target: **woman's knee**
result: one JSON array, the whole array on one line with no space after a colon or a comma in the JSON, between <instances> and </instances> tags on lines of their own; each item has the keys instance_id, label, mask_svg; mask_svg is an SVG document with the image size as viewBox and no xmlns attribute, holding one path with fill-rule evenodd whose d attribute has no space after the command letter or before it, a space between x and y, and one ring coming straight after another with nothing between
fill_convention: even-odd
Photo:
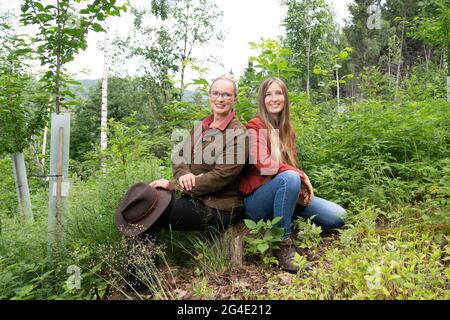
<instances>
[{"instance_id":1,"label":"woman's knee","mask_svg":"<svg viewBox=\"0 0 450 320\"><path fill-rule=\"evenodd\" d=\"M277 175L280 180L280 184L281 183L285 184L289 191L295 192L299 192L300 191L301 181L299 174L295 171L291 170L287 170Z\"/></svg>"},{"instance_id":2,"label":"woman's knee","mask_svg":"<svg viewBox=\"0 0 450 320\"><path fill-rule=\"evenodd\" d=\"M335 209L332 215L333 218L331 219L330 223L330 227L333 228L338 228L342 227L345 223L345 216L346 210L342 207L338 205L336 205Z\"/></svg>"}]
</instances>

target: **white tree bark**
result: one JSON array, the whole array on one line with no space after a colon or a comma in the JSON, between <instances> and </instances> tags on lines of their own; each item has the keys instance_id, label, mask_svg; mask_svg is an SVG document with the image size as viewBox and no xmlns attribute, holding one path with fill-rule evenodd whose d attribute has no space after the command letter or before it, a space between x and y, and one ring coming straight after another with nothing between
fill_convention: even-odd
<instances>
[{"instance_id":1,"label":"white tree bark","mask_svg":"<svg viewBox=\"0 0 450 320\"><path fill-rule=\"evenodd\" d=\"M307 93L308 99L310 96L310 64L311 46L312 27L312 25L310 25L309 28L309 32L307 48Z\"/></svg>"},{"instance_id":2,"label":"white tree bark","mask_svg":"<svg viewBox=\"0 0 450 320\"><path fill-rule=\"evenodd\" d=\"M100 147L101 151L106 150L107 146L107 132L106 134L107 126L107 104L108 82L109 58L109 23L107 23L105 35L104 40L104 67L102 81L102 88L101 111L101 126Z\"/></svg>"},{"instance_id":3,"label":"white tree bark","mask_svg":"<svg viewBox=\"0 0 450 320\"><path fill-rule=\"evenodd\" d=\"M394 100L397 100L399 87L400 87L400 79L401 73L402 59L403 43L404 39L405 23L403 23L402 26L402 30L401 34L399 52L398 50L399 55L399 59L397 65L396 82L395 95Z\"/></svg>"}]
</instances>

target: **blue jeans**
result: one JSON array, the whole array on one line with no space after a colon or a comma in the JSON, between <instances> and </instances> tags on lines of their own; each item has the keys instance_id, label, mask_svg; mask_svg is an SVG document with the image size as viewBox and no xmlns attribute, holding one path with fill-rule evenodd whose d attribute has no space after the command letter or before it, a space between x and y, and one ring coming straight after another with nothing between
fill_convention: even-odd
<instances>
[{"instance_id":1,"label":"blue jeans","mask_svg":"<svg viewBox=\"0 0 450 320\"><path fill-rule=\"evenodd\" d=\"M253 221L266 220L281 216L283 220L276 226L284 228L284 238L288 237L292 233L291 228L292 221L297 217L309 218L315 216L311 221L325 229L332 229L341 227L344 223L343 216L345 209L334 203L316 196L314 196L313 200L308 206L304 207L297 204L298 197L301 185L301 181L297 172L289 170L278 174L268 182L261 186L253 193L244 199L245 209L245 216Z\"/></svg>"}]
</instances>

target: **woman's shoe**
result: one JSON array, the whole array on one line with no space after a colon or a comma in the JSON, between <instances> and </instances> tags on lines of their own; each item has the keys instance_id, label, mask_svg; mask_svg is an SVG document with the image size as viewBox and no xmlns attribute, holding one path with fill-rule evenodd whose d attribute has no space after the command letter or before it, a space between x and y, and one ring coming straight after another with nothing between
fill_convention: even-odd
<instances>
[{"instance_id":1,"label":"woman's shoe","mask_svg":"<svg viewBox=\"0 0 450 320\"><path fill-rule=\"evenodd\" d=\"M282 270L292 273L297 273L298 269L293 263L293 260L296 252L292 242L291 236L286 239L282 241L279 246L280 248L274 251L274 253L279 262L279 264Z\"/></svg>"}]
</instances>

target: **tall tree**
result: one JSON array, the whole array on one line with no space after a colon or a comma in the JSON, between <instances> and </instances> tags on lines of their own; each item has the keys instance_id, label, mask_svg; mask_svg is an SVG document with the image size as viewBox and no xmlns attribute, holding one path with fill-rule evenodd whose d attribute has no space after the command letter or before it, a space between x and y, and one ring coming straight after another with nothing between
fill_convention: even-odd
<instances>
[{"instance_id":1,"label":"tall tree","mask_svg":"<svg viewBox=\"0 0 450 320\"><path fill-rule=\"evenodd\" d=\"M104 30L98 22L103 21L109 16L120 16L121 11L126 10L126 5L118 6L115 0L57 0L53 4L45 5L39 2L30 0L24 0L21 9L21 22L25 25L36 25L39 29L33 40L37 45L37 52L42 66L48 68L43 79L48 82L48 87L51 91L56 114L52 119L62 124L57 127L52 125L52 137L57 138L57 143L53 143L53 148L50 155L55 161L56 165L49 170L51 175L49 191L51 195L49 203L49 233L51 245L56 244L58 248L62 243L64 217L63 182L63 176L68 174L68 155L62 150L68 150L70 132L65 132L64 127L69 128L70 118L59 116L60 112L72 103L66 99L74 96L67 87L70 81L65 73L64 67L68 62L73 61L76 55L87 47L87 34L90 29L97 32ZM74 9L74 3L83 8L77 12ZM51 253L54 247L49 246Z\"/></svg>"},{"instance_id":2,"label":"tall tree","mask_svg":"<svg viewBox=\"0 0 450 320\"><path fill-rule=\"evenodd\" d=\"M348 46L352 47L354 51L354 65L357 70L361 70L365 66L378 65L380 56L384 46L386 46L388 39L386 33L388 29L386 22L381 15L381 8L378 0L356 0L348 5L350 20L346 24L343 30L348 41Z\"/></svg>"},{"instance_id":3,"label":"tall tree","mask_svg":"<svg viewBox=\"0 0 450 320\"><path fill-rule=\"evenodd\" d=\"M180 67L180 79L181 87L184 87L185 68L190 59L194 63L197 61L193 55L194 48L203 46L208 43L216 41L222 40L223 34L219 27L220 21L224 13L219 10L216 4L209 0L176 0L172 10L175 23L174 34L178 44Z\"/></svg>"},{"instance_id":4,"label":"tall tree","mask_svg":"<svg viewBox=\"0 0 450 320\"><path fill-rule=\"evenodd\" d=\"M100 150L102 151L106 150L107 146L107 116L108 108L107 110L108 87L108 83L109 61L109 31L110 29L108 24L106 27L104 38L104 66L102 81L102 90L101 113L101 122L100 145Z\"/></svg>"},{"instance_id":5,"label":"tall tree","mask_svg":"<svg viewBox=\"0 0 450 320\"><path fill-rule=\"evenodd\" d=\"M33 40L38 44L37 51L42 65L48 68L44 78L49 82L54 98L55 112L60 113L62 107L69 105L65 99L65 95L71 95L67 87L70 82L64 74L64 67L68 62L73 61L76 55L82 50L87 49L87 34L90 29L96 32L105 31L97 21L103 21L108 15L119 16L121 11L125 10L126 6L117 6L114 0L94 0L90 1L78 0L57 0L55 5L44 5L39 2L29 0L25 0L21 8L22 12L21 21L24 25L36 25L40 29ZM85 3L85 7L78 12L75 12L73 4ZM77 19L77 23L70 23L74 18Z\"/></svg>"},{"instance_id":6,"label":"tall tree","mask_svg":"<svg viewBox=\"0 0 450 320\"><path fill-rule=\"evenodd\" d=\"M207 44L211 44L222 39L223 33L218 26L223 15L216 4L209 0L177 0L165 1L152 1L152 8L131 9L135 16L134 22L135 34L129 36L119 44L130 49L131 56L143 57L145 73L157 77L163 85L168 79L176 75L179 79L181 89L185 84L185 75L187 66L191 63L195 64L198 60L194 52ZM156 21L152 18L156 15L161 19Z\"/></svg>"},{"instance_id":7,"label":"tall tree","mask_svg":"<svg viewBox=\"0 0 450 320\"><path fill-rule=\"evenodd\" d=\"M287 14L284 20L284 25L286 29L286 43L288 47L292 49L293 53L292 57L294 66L300 69L303 80L300 87L305 88L308 96L310 95L310 91L311 83L310 79L312 66L323 63L321 58L331 51L332 45L336 40L335 30L337 30L333 17L331 8L325 0L282 0L281 3L287 7Z\"/></svg>"}]
</instances>

